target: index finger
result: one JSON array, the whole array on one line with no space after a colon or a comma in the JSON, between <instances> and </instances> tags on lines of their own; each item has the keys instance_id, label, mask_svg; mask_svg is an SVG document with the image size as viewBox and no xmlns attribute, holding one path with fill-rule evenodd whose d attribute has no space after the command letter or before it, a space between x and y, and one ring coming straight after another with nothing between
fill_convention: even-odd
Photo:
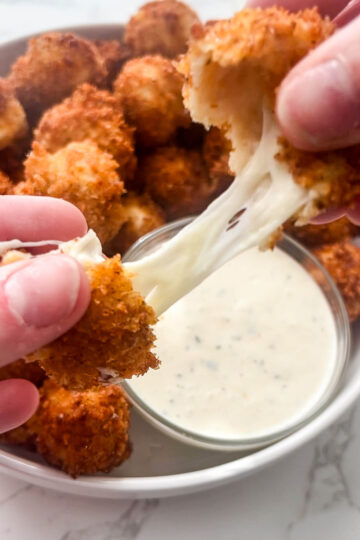
<instances>
[{"instance_id":1,"label":"index finger","mask_svg":"<svg viewBox=\"0 0 360 540\"><path fill-rule=\"evenodd\" d=\"M64 200L48 197L25 196L11 195L0 196L0 241L16 239L24 241L58 240L63 241L70 240L78 236L83 236L87 231L87 226L85 218L78 208Z\"/></svg>"},{"instance_id":2,"label":"index finger","mask_svg":"<svg viewBox=\"0 0 360 540\"><path fill-rule=\"evenodd\" d=\"M308 8L318 7L319 11L322 15L327 15L333 18L349 3L349 0L331 0L333 1L325 0L248 0L245 6L250 8L257 7L265 8L276 6L281 6L292 12L296 12Z\"/></svg>"}]
</instances>

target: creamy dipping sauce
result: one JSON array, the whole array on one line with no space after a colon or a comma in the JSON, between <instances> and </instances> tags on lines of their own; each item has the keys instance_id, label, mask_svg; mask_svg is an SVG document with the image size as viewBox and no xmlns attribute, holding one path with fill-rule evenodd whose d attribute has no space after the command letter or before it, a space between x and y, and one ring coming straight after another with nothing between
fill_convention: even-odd
<instances>
[{"instance_id":1,"label":"creamy dipping sauce","mask_svg":"<svg viewBox=\"0 0 360 540\"><path fill-rule=\"evenodd\" d=\"M157 353L162 363L160 369L130 381L128 385L151 409L182 429L207 437L230 440L265 436L287 428L306 417L320 401L331 381L336 365L336 332L334 319L326 299L321 290L301 265L279 249L262 253L257 249L251 249L227 263L164 313L156 327L157 341Z\"/></svg>"}]
</instances>

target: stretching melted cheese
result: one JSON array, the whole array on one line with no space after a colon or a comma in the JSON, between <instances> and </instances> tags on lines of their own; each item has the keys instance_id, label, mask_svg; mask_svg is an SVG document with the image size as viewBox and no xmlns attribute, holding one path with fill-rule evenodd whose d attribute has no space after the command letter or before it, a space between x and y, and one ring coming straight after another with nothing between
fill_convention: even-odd
<instances>
[{"instance_id":1,"label":"stretching melted cheese","mask_svg":"<svg viewBox=\"0 0 360 540\"><path fill-rule=\"evenodd\" d=\"M277 140L279 134L276 123L271 113L264 109L263 135L256 149L244 166L235 149L230 161L231 168L236 172L236 177L229 189L217 199L196 219L176 236L155 252L138 261L124 264L134 276L133 280L134 288L140 291L158 315L162 313L201 282L209 275L238 254L254 246L260 246L276 231L281 224L303 207L310 203L314 195L294 182L286 166L275 159L278 147Z\"/></svg>"}]
</instances>

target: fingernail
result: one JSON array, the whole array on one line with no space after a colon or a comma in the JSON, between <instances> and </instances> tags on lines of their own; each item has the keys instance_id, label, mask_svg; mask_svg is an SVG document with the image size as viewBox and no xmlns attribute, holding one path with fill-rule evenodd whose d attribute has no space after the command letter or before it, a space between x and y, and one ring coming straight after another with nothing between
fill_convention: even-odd
<instances>
[{"instance_id":1,"label":"fingernail","mask_svg":"<svg viewBox=\"0 0 360 540\"><path fill-rule=\"evenodd\" d=\"M58 323L70 315L74 308L78 297L80 281L79 269L76 262L72 258L57 255L36 257L27 265L10 275L5 285L4 290L8 303L8 307L17 319L29 326L39 327L48 327Z\"/></svg>"},{"instance_id":2,"label":"fingernail","mask_svg":"<svg viewBox=\"0 0 360 540\"><path fill-rule=\"evenodd\" d=\"M286 134L290 133L292 142L297 143L300 147L308 142L312 145L323 147L335 140L351 135L352 131L359 127L360 121L360 108L359 91L356 87L344 60L339 57L296 76L280 88L277 111L278 119Z\"/></svg>"}]
</instances>

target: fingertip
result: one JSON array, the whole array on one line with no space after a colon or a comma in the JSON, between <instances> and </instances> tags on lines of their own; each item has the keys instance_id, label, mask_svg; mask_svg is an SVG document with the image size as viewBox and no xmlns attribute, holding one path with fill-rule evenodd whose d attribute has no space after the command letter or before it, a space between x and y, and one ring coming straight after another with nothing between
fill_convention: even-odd
<instances>
[{"instance_id":1,"label":"fingertip","mask_svg":"<svg viewBox=\"0 0 360 540\"><path fill-rule=\"evenodd\" d=\"M32 417L36 410L39 404L39 393L36 387L29 381L21 379L11 379L0 382L0 434L20 426Z\"/></svg>"}]
</instances>

